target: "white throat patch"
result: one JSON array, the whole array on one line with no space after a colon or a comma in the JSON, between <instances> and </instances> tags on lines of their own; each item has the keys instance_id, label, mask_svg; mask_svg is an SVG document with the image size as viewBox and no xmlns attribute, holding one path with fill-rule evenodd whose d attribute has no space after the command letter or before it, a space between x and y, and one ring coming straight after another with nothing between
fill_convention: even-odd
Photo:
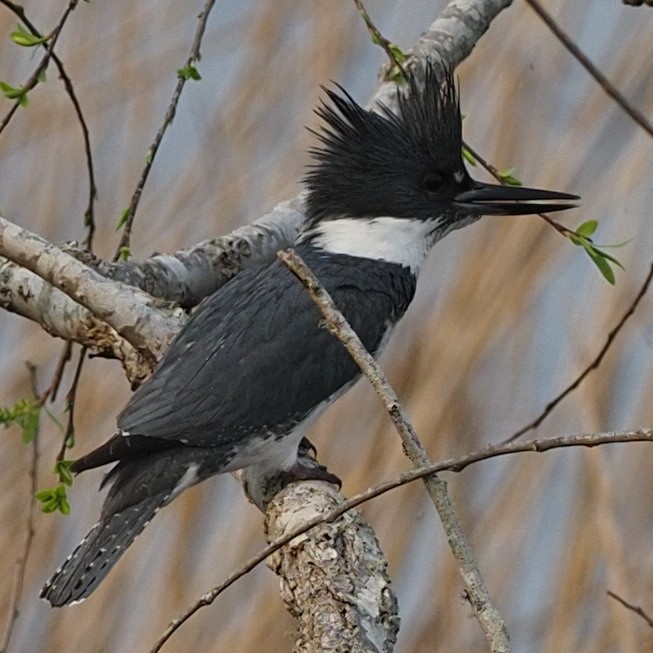
<instances>
[{"instance_id":1,"label":"white throat patch","mask_svg":"<svg viewBox=\"0 0 653 653\"><path fill-rule=\"evenodd\" d=\"M427 220L387 217L376 217L372 218L342 218L320 222L301 239L310 238L312 245L327 252L390 262L408 267L415 275L438 235L438 219Z\"/></svg>"}]
</instances>

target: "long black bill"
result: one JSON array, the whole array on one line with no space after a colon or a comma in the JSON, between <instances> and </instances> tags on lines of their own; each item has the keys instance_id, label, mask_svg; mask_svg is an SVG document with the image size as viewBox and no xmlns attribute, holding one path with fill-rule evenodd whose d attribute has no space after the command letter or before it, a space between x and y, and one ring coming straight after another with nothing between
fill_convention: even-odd
<instances>
[{"instance_id":1,"label":"long black bill","mask_svg":"<svg viewBox=\"0 0 653 653\"><path fill-rule=\"evenodd\" d=\"M457 206L465 210L486 215L522 215L558 211L576 207L576 204L564 203L559 203L555 200L579 200L580 196L560 192L514 186L486 184L474 181L471 189L456 196L454 201ZM552 201L553 203L538 203L538 201Z\"/></svg>"}]
</instances>

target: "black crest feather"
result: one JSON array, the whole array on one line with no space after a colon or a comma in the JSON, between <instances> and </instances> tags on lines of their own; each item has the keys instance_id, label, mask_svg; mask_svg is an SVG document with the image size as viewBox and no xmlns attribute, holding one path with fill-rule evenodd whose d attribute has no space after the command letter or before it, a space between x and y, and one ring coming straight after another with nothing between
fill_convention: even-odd
<instances>
[{"instance_id":1,"label":"black crest feather","mask_svg":"<svg viewBox=\"0 0 653 653\"><path fill-rule=\"evenodd\" d=\"M308 216L313 221L344 214L356 216L393 215L399 217L419 217L422 211L433 211L433 203L420 200L420 181L427 172L463 170L461 148L462 138L459 99L453 71L448 69L439 77L432 65L427 67L421 84L412 73L405 84L397 88L398 114L382 105L379 113L365 110L338 84L335 89L324 89L330 102L323 102L315 111L325 124L314 133L321 143L309 151L313 160L304 179L308 192Z\"/></svg>"}]
</instances>

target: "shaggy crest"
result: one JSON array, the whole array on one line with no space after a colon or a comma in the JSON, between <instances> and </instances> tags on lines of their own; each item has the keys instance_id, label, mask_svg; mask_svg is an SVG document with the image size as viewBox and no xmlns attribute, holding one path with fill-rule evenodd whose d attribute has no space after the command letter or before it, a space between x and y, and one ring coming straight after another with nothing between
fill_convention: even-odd
<instances>
[{"instance_id":1,"label":"shaggy crest","mask_svg":"<svg viewBox=\"0 0 653 653\"><path fill-rule=\"evenodd\" d=\"M433 213L433 198L427 196L429 176L464 170L461 154L461 121L458 95L453 71L448 69L440 79L433 67L427 66L423 84L418 83L414 75L409 75L408 82L397 89L399 113L395 114L388 107L381 105L380 114L364 109L338 84L338 90L324 89L331 103L322 103L315 112L326 123L317 131L311 130L320 141L320 145L309 150L313 160L304 179L309 192L308 215L312 221L328 218L346 209L348 216L370 216L393 215L399 217L425 217Z\"/></svg>"}]
</instances>

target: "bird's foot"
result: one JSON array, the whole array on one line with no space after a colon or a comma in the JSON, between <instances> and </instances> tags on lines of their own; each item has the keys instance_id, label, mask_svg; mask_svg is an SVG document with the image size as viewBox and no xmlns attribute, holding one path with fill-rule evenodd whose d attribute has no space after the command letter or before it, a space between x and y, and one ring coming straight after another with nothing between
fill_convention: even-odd
<instances>
[{"instance_id":1,"label":"bird's foot","mask_svg":"<svg viewBox=\"0 0 653 653\"><path fill-rule=\"evenodd\" d=\"M277 471L271 474L264 474L254 466L244 469L239 473L248 498L263 511L274 496L290 484L299 481L319 480L335 485L339 490L342 484L339 477L328 471L326 467L320 464L315 457L315 448L307 438L303 438L298 448L298 453L296 462L289 469Z\"/></svg>"}]
</instances>

